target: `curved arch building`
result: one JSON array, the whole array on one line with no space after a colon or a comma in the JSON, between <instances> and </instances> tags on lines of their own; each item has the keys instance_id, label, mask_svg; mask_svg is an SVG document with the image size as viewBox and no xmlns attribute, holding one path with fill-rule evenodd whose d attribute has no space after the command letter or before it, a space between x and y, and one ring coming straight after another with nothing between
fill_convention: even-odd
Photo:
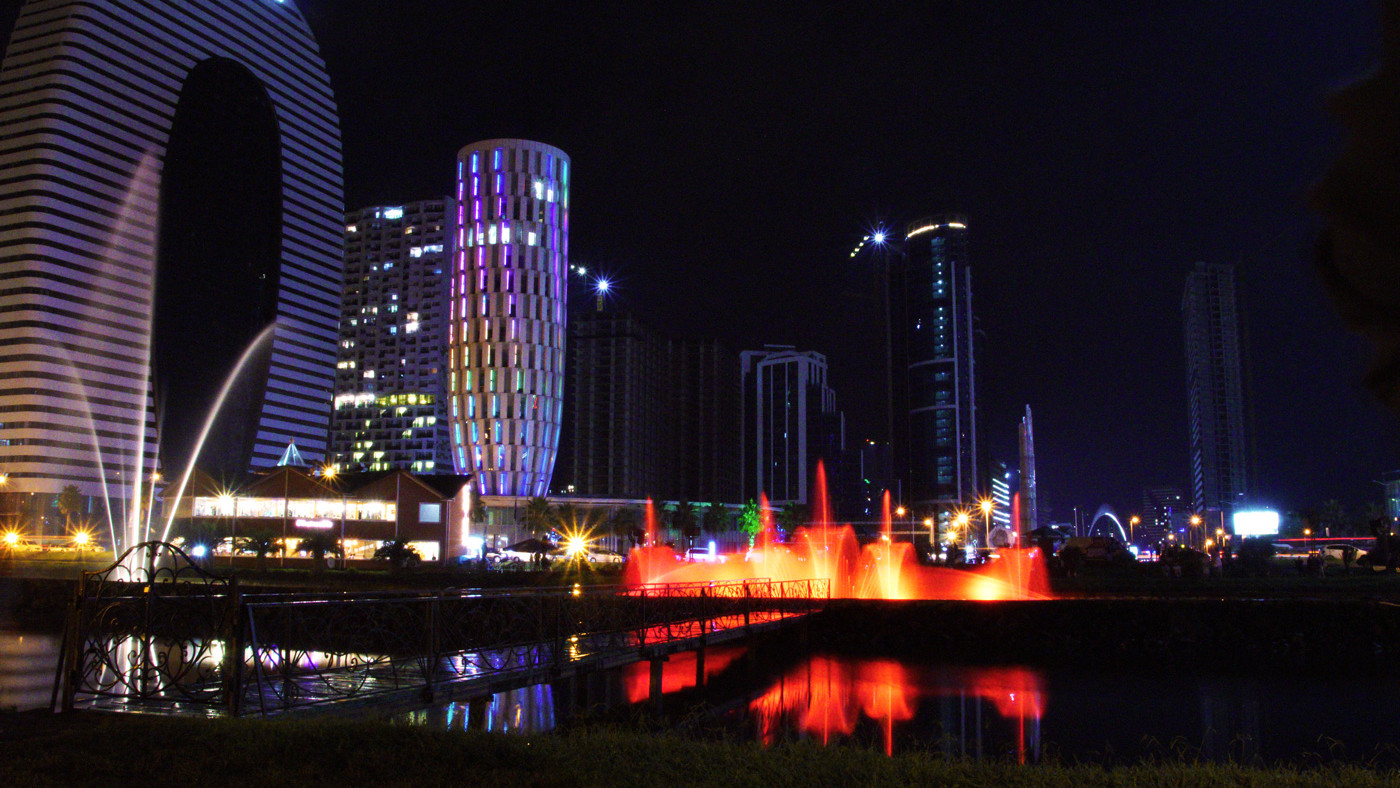
<instances>
[{"instance_id":1,"label":"curved arch building","mask_svg":"<svg viewBox=\"0 0 1400 788\"><path fill-rule=\"evenodd\" d=\"M221 447L199 457L233 472L274 464L292 440L309 460L324 453L339 313L343 197L337 110L315 39L293 1L278 0L29 0L21 11L0 71L0 372L0 469L8 473L10 491L53 493L72 483L88 495L128 499L160 457L168 477L183 471L197 433L224 376L253 348L229 400L228 421L213 431ZM183 455L166 457L166 447L179 443Z\"/></svg>"},{"instance_id":2,"label":"curved arch building","mask_svg":"<svg viewBox=\"0 0 1400 788\"><path fill-rule=\"evenodd\" d=\"M454 464L458 473L474 473L481 494L512 496L545 496L558 450L562 404L568 259L569 158L559 148L521 139L494 139L463 147L458 156L456 192L457 207L449 338L449 390Z\"/></svg>"}]
</instances>

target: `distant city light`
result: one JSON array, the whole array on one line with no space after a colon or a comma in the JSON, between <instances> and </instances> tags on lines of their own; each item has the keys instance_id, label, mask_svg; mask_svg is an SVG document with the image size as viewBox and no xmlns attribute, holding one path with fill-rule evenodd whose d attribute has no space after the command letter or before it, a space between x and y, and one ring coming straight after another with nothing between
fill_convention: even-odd
<instances>
[{"instance_id":1,"label":"distant city light","mask_svg":"<svg viewBox=\"0 0 1400 788\"><path fill-rule=\"evenodd\" d=\"M873 242L878 245L884 243L886 239L886 233L882 230L878 230L873 234L872 239Z\"/></svg>"},{"instance_id":2,"label":"distant city light","mask_svg":"<svg viewBox=\"0 0 1400 788\"><path fill-rule=\"evenodd\" d=\"M605 278L600 278L596 284L596 289L600 294L608 292L611 283Z\"/></svg>"}]
</instances>

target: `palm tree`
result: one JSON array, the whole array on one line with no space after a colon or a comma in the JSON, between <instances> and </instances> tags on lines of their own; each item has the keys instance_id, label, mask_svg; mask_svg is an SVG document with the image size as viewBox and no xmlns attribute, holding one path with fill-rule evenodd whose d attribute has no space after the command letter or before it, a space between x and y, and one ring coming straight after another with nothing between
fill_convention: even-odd
<instances>
[{"instance_id":1,"label":"palm tree","mask_svg":"<svg viewBox=\"0 0 1400 788\"><path fill-rule=\"evenodd\" d=\"M704 509L701 520L701 524L703 531L711 536L715 536L728 529L729 523L728 514L723 504L718 502L712 502Z\"/></svg>"},{"instance_id":2,"label":"palm tree","mask_svg":"<svg viewBox=\"0 0 1400 788\"><path fill-rule=\"evenodd\" d=\"M65 519L65 530L71 531L73 517L81 513L84 505L84 497L77 485L65 485L55 500L58 509Z\"/></svg>"},{"instance_id":3,"label":"palm tree","mask_svg":"<svg viewBox=\"0 0 1400 788\"><path fill-rule=\"evenodd\" d=\"M343 552L338 540L328 532L317 532L302 538L298 544L296 551L298 553L310 554L313 560L312 570L314 574L321 574L326 570L326 555L342 556Z\"/></svg>"},{"instance_id":4,"label":"palm tree","mask_svg":"<svg viewBox=\"0 0 1400 788\"><path fill-rule=\"evenodd\" d=\"M531 497L526 503L524 518L525 528L538 537L548 531L552 524L554 516L554 508L545 497Z\"/></svg>"},{"instance_id":5,"label":"palm tree","mask_svg":"<svg viewBox=\"0 0 1400 788\"><path fill-rule=\"evenodd\" d=\"M586 518L581 509L572 503L563 503L553 507L551 520L555 529L561 532L573 532L586 530L585 525Z\"/></svg>"},{"instance_id":6,"label":"palm tree","mask_svg":"<svg viewBox=\"0 0 1400 788\"><path fill-rule=\"evenodd\" d=\"M671 526L682 533L686 548L693 546L694 539L699 535L699 524L694 504L685 500L677 501L675 509L670 512Z\"/></svg>"},{"instance_id":7,"label":"palm tree","mask_svg":"<svg viewBox=\"0 0 1400 788\"><path fill-rule=\"evenodd\" d=\"M810 519L809 507L796 503L787 503L779 512L776 518L778 527L786 537L791 535L796 528L806 524Z\"/></svg>"},{"instance_id":8,"label":"palm tree","mask_svg":"<svg viewBox=\"0 0 1400 788\"><path fill-rule=\"evenodd\" d=\"M259 572L266 572L268 568L267 561L267 556L278 549L277 536L274 532L264 530L240 537L236 540L235 549L242 552L253 552L257 558L257 568Z\"/></svg>"},{"instance_id":9,"label":"palm tree","mask_svg":"<svg viewBox=\"0 0 1400 788\"><path fill-rule=\"evenodd\" d=\"M607 521L608 531L616 537L630 539L633 547L639 546L645 540L645 531L641 524L642 516L637 509L629 507L620 507L612 512Z\"/></svg>"},{"instance_id":10,"label":"palm tree","mask_svg":"<svg viewBox=\"0 0 1400 788\"><path fill-rule=\"evenodd\" d=\"M421 563L421 556L416 548L403 538L384 542L375 552L373 556L374 560L385 560L390 562L391 572L397 574Z\"/></svg>"}]
</instances>

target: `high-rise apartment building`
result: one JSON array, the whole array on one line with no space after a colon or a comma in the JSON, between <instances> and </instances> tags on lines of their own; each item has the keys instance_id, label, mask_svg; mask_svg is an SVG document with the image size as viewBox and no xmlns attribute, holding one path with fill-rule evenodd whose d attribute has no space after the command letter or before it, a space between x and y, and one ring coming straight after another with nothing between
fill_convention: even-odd
<instances>
[{"instance_id":1,"label":"high-rise apartment building","mask_svg":"<svg viewBox=\"0 0 1400 788\"><path fill-rule=\"evenodd\" d=\"M449 333L448 383L453 461L458 474L473 473L481 494L521 497L542 496L547 492L559 445L565 362L564 356L567 292L570 161L561 150L542 143L518 139L495 139L470 144L458 152Z\"/></svg>"},{"instance_id":2,"label":"high-rise apartment building","mask_svg":"<svg viewBox=\"0 0 1400 788\"><path fill-rule=\"evenodd\" d=\"M811 488L818 460L834 461L844 450L844 419L836 407L835 393L828 384L826 356L815 351L799 351L791 346L769 345L763 350L743 351L740 356L744 390L743 405L744 496L756 497L763 492L774 505L812 503Z\"/></svg>"},{"instance_id":3,"label":"high-rise apartment building","mask_svg":"<svg viewBox=\"0 0 1400 788\"><path fill-rule=\"evenodd\" d=\"M1246 435L1240 336L1234 266L1199 263L1187 278L1182 304L1186 354L1192 502L1197 512L1220 511L1228 515L1244 502L1248 492Z\"/></svg>"},{"instance_id":4,"label":"high-rise apartment building","mask_svg":"<svg viewBox=\"0 0 1400 788\"><path fill-rule=\"evenodd\" d=\"M330 445L332 461L343 467L359 466L371 470L404 469L420 473L449 472L453 469L448 431L446 374L450 259L448 252L452 203L448 198L368 208L345 215L345 274Z\"/></svg>"},{"instance_id":5,"label":"high-rise apartment building","mask_svg":"<svg viewBox=\"0 0 1400 788\"><path fill-rule=\"evenodd\" d=\"M0 71L0 178L6 185L0 211L0 278L5 279L0 337L7 350L0 364L0 456L11 492L56 493L71 483L87 495L145 499L138 486L160 460L169 479L180 476L223 381L240 368L199 460L220 476L274 464L292 440L309 459L321 460L329 418L339 302L342 187L337 109L316 43L296 4L253 0L130 0L108 3L33 0L22 7Z\"/></svg>"},{"instance_id":6,"label":"high-rise apartment building","mask_svg":"<svg viewBox=\"0 0 1400 788\"><path fill-rule=\"evenodd\" d=\"M742 404L742 386L739 357L717 340L692 338L673 341L670 346L674 404L668 411L674 422L675 474L675 498L697 501L736 503L741 497L739 446L737 442ZM828 428L823 434L829 444L833 430Z\"/></svg>"},{"instance_id":7,"label":"high-rise apartment building","mask_svg":"<svg viewBox=\"0 0 1400 788\"><path fill-rule=\"evenodd\" d=\"M973 319L967 221L962 215L946 214L910 223L905 234L904 255L890 277L893 343L893 417L896 472L901 473L906 486L902 495L916 510L946 509L974 502L985 494L977 488L983 474L979 464Z\"/></svg>"},{"instance_id":8,"label":"high-rise apartment building","mask_svg":"<svg viewBox=\"0 0 1400 788\"><path fill-rule=\"evenodd\" d=\"M668 432L669 342L629 313L599 312L576 317L569 327L570 343L567 394L569 405L567 455L560 457L562 475L554 487L570 487L574 495L639 499L649 496L662 499L672 480L668 478L671 464L665 459L672 447Z\"/></svg>"},{"instance_id":9,"label":"high-rise apartment building","mask_svg":"<svg viewBox=\"0 0 1400 788\"><path fill-rule=\"evenodd\" d=\"M1139 541L1150 545L1160 543L1168 533L1187 525L1191 511L1190 504L1180 489L1173 487L1152 487L1143 489L1142 495L1141 536Z\"/></svg>"},{"instance_id":10,"label":"high-rise apartment building","mask_svg":"<svg viewBox=\"0 0 1400 788\"><path fill-rule=\"evenodd\" d=\"M1018 526L1020 532L1024 534L1039 527L1038 498L1035 457L1033 420L1031 408L1028 404L1018 428L1018 437L1020 468L1019 475L1020 493L1019 500L1021 521Z\"/></svg>"},{"instance_id":11,"label":"high-rise apartment building","mask_svg":"<svg viewBox=\"0 0 1400 788\"><path fill-rule=\"evenodd\" d=\"M576 316L571 323L566 419L570 431L560 460L562 475L553 486L584 496L735 503L740 500L738 435L741 391L738 357L714 340L681 340L666 338L627 312L600 311Z\"/></svg>"}]
</instances>

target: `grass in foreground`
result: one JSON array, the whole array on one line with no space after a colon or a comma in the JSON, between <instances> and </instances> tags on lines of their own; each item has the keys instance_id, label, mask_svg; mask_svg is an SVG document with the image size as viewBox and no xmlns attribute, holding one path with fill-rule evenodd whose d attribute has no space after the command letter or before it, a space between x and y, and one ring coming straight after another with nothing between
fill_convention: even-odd
<instances>
[{"instance_id":1,"label":"grass in foreground","mask_svg":"<svg viewBox=\"0 0 1400 788\"><path fill-rule=\"evenodd\" d=\"M605 786L613 788L687 785L797 787L836 785L1005 786L1012 788L1081 788L1131 786L1135 788L1347 786L1354 788L1397 785L1400 775L1350 765L1305 770L1181 764L1145 765L1109 769L1093 766L1021 766L948 761L924 752L894 756L850 747L823 748L802 743L765 749L754 743L698 741L674 735L592 728L563 734L526 736L441 731L371 722L323 721L307 722L213 721L135 717L64 720L26 715L0 716L0 786L132 785L374 785Z\"/></svg>"}]
</instances>

